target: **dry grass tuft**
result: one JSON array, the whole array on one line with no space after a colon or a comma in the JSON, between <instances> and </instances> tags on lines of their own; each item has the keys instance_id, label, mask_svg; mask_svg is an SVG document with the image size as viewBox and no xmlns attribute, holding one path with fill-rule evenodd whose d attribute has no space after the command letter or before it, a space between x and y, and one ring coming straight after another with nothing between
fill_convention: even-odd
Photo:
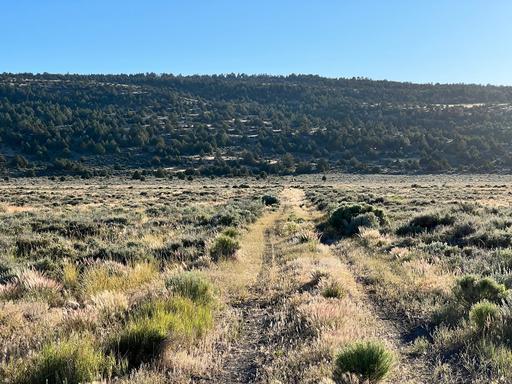
<instances>
[{"instance_id":1,"label":"dry grass tuft","mask_svg":"<svg viewBox=\"0 0 512 384\"><path fill-rule=\"evenodd\" d=\"M104 263L101 262L93 264L87 268L82 279L82 290L85 295L89 297L103 291L124 291L136 288L144 284L150 283L153 279L157 277L157 268L152 263L139 263L132 267L127 267L123 265L112 262Z\"/></svg>"}]
</instances>

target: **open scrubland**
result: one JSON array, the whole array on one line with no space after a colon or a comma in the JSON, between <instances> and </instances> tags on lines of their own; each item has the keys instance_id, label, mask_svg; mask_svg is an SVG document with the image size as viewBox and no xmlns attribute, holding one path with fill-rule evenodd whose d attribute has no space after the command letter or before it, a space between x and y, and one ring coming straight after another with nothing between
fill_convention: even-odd
<instances>
[{"instance_id":1,"label":"open scrubland","mask_svg":"<svg viewBox=\"0 0 512 384\"><path fill-rule=\"evenodd\" d=\"M6 383L79 383L96 381L129 383L505 383L512 382L512 281L509 273L512 263L511 177L494 175L460 176L381 176L313 175L297 177L175 180L148 178L144 181L116 178L69 179L61 182L44 178L18 179L0 182L0 379Z\"/></svg>"}]
</instances>

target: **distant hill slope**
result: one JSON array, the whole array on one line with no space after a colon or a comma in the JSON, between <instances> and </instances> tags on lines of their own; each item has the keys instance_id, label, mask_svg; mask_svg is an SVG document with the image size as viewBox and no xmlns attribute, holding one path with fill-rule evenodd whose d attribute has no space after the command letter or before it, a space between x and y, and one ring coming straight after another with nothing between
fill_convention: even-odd
<instances>
[{"instance_id":1,"label":"distant hill slope","mask_svg":"<svg viewBox=\"0 0 512 384\"><path fill-rule=\"evenodd\" d=\"M84 175L139 168L166 169L211 175L275 173L302 173L335 169L351 172L418 173L437 172L509 172L512 167L512 87L416 84L362 79L329 79L316 76L186 76L145 74L135 75L66 75L0 74L0 166L5 175L74 173Z\"/></svg>"}]
</instances>

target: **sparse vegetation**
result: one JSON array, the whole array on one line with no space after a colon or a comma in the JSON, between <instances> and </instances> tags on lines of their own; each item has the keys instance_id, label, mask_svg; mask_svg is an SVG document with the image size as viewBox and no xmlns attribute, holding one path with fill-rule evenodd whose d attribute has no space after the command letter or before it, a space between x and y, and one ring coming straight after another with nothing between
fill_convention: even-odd
<instances>
[{"instance_id":1,"label":"sparse vegetation","mask_svg":"<svg viewBox=\"0 0 512 384\"><path fill-rule=\"evenodd\" d=\"M4 184L0 212L0 343L0 377L14 383L34 383L46 378L51 382L116 381L189 382L200 376L219 383L233 381L230 371L249 377L254 361L263 380L286 382L358 382L382 380L380 374L367 370L371 358L386 364L393 355L396 368L386 370L385 379L392 383L425 379L426 371L433 383L490 382L512 372L512 318L509 269L512 265L512 215L507 176L451 177L441 184L438 178L370 176L362 178L330 175L322 182L319 175L296 177L297 187L288 187L289 179L205 179L193 174L192 181L161 177L165 172L138 171L146 180L145 184L125 178L75 180L12 179ZM266 206L263 195L275 196L280 204ZM384 352L373 343L367 340L382 340ZM395 326L412 338L406 342ZM471 197L473 204L460 204ZM345 365L356 360L363 365ZM49 369L58 373L48 377Z\"/></svg>"},{"instance_id":2,"label":"sparse vegetation","mask_svg":"<svg viewBox=\"0 0 512 384\"><path fill-rule=\"evenodd\" d=\"M251 186L238 190L224 189L217 183L202 189L202 181L191 181L186 184L166 185L165 189L151 184L143 186L130 180L110 179L107 184L91 179L91 183L68 178L57 184L52 180L39 180L40 185L23 187L24 179L13 182L8 193L3 194L0 245L3 251L0 257L0 342L4 347L0 353L0 382L7 378L14 383L38 383L46 380L50 383L79 383L115 379L121 381L133 377L161 377L178 381L191 374L190 357L169 361L168 355L188 353L191 357L209 350L209 333L215 330L216 313L222 306L217 304L217 287L213 286L203 271L177 271L208 267L210 258L210 244L216 244L215 259L232 259L247 228L262 212L261 192ZM214 365L213 350L204 361ZM140 170L138 179L151 176Z\"/></svg>"},{"instance_id":3,"label":"sparse vegetation","mask_svg":"<svg viewBox=\"0 0 512 384\"><path fill-rule=\"evenodd\" d=\"M497 380L509 371L508 357L510 352L509 301L511 284L508 271L512 246L508 188L510 182L506 176L502 182L492 181L487 174L476 181L466 182L462 176L453 177L452 182L439 183L439 178L417 178L414 183L401 181L395 184L390 178L368 177L375 185L362 187L355 184L341 188L330 185L317 186L306 194L312 203L331 217L338 207L373 206L386 210L388 223L386 227L365 228L355 237L343 240L338 246L338 253L365 285L380 308L393 317L404 327L420 334L409 346L409 353L416 358L439 361L450 355L450 360L444 364L439 378L432 378L433 382L486 382ZM324 225L323 238L332 242L332 226ZM417 329L424 329L432 338L422 335ZM349 221L346 216L341 215L345 226ZM340 211L344 214L350 212L349 208ZM495 204L501 198L505 203ZM462 361L471 362L463 367Z\"/></svg>"}]
</instances>

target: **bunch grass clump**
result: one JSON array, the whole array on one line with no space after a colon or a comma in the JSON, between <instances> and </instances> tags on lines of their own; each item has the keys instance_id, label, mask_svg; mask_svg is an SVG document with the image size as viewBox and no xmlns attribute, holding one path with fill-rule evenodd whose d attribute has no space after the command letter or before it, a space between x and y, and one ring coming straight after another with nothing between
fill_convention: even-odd
<instances>
[{"instance_id":1,"label":"bunch grass clump","mask_svg":"<svg viewBox=\"0 0 512 384\"><path fill-rule=\"evenodd\" d=\"M334 379L339 383L343 380L343 376L347 373L354 374L371 383L376 383L384 379L389 373L393 365L394 361L393 355L383 344L375 342L359 342L351 345L337 355L335 363Z\"/></svg>"},{"instance_id":2,"label":"bunch grass clump","mask_svg":"<svg viewBox=\"0 0 512 384\"><path fill-rule=\"evenodd\" d=\"M129 307L128 298L124 294L120 292L106 291L102 291L91 298L92 304L93 302L95 308L101 316L106 319L111 320L121 316Z\"/></svg>"},{"instance_id":3,"label":"bunch grass clump","mask_svg":"<svg viewBox=\"0 0 512 384\"><path fill-rule=\"evenodd\" d=\"M213 324L213 312L210 306L196 303L188 298L178 296L166 299L158 299L144 305L131 317L126 325L111 342L111 348L116 351L119 357L126 359L129 368L137 367L158 357L162 352L166 345L177 346L188 346L203 337Z\"/></svg>"},{"instance_id":4,"label":"bunch grass clump","mask_svg":"<svg viewBox=\"0 0 512 384\"><path fill-rule=\"evenodd\" d=\"M496 304L485 300L477 303L472 306L469 312L470 323L476 328L477 332L483 332L491 329L496 324L500 317L500 307Z\"/></svg>"},{"instance_id":5,"label":"bunch grass clump","mask_svg":"<svg viewBox=\"0 0 512 384\"><path fill-rule=\"evenodd\" d=\"M342 287L341 283L335 280L332 280L327 283L326 283L321 292L322 296L326 298L336 298L340 299L344 297L346 293L345 289Z\"/></svg>"},{"instance_id":6,"label":"bunch grass clump","mask_svg":"<svg viewBox=\"0 0 512 384\"><path fill-rule=\"evenodd\" d=\"M184 272L170 277L166 282L166 288L175 294L176 294L189 299L196 303L207 305L212 303L214 299L213 287L210 283L196 272Z\"/></svg>"},{"instance_id":7,"label":"bunch grass clump","mask_svg":"<svg viewBox=\"0 0 512 384\"><path fill-rule=\"evenodd\" d=\"M76 264L65 261L62 267L62 283L65 288L72 290L76 288L78 284L79 272Z\"/></svg>"},{"instance_id":8,"label":"bunch grass clump","mask_svg":"<svg viewBox=\"0 0 512 384\"><path fill-rule=\"evenodd\" d=\"M107 379L111 377L114 370L118 369L115 358L111 355L107 355L100 350L91 335L72 335L70 338L59 341L46 344L34 357L20 365L13 365L8 368L8 374L12 378L14 383L38 383L59 384L64 383L75 384Z\"/></svg>"}]
</instances>

